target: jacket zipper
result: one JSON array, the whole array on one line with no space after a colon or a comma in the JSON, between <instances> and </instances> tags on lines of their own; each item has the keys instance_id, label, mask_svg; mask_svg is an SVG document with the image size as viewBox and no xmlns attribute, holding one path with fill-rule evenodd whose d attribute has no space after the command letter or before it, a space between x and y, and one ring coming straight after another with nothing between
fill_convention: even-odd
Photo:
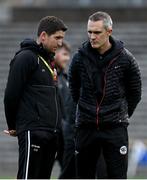
<instances>
[{"instance_id":1,"label":"jacket zipper","mask_svg":"<svg viewBox=\"0 0 147 180\"><path fill-rule=\"evenodd\" d=\"M99 104L97 100L97 121L96 119L97 123L97 129L99 126L99 116L98 118L99 114L100 107L103 101L105 96L106 82L106 76L109 66L108 67L105 73L104 77L104 81L103 94L100 102Z\"/></svg>"},{"instance_id":2,"label":"jacket zipper","mask_svg":"<svg viewBox=\"0 0 147 180\"><path fill-rule=\"evenodd\" d=\"M39 55L38 54L38 58L40 58L43 62L50 72L53 78L53 80L57 80L56 77L57 79L56 75L56 72L54 68L54 72L49 65L45 60L44 58ZM52 87L55 89L55 97L56 111L57 112L55 125L54 130L55 134L57 132L57 128L58 120L59 116L58 118L59 114L58 116L58 109L57 96L57 92L56 87Z\"/></svg>"},{"instance_id":3,"label":"jacket zipper","mask_svg":"<svg viewBox=\"0 0 147 180\"><path fill-rule=\"evenodd\" d=\"M54 89L55 91L55 102L56 108L56 112L57 116L56 114L56 120L54 130L55 134L57 131L57 126L59 117L58 110L57 96L56 87L45 85L40 85L43 87L49 87ZM39 85L32 85L35 86L41 86Z\"/></svg>"},{"instance_id":4,"label":"jacket zipper","mask_svg":"<svg viewBox=\"0 0 147 180\"><path fill-rule=\"evenodd\" d=\"M106 87L107 80L106 79L107 73L109 68L117 58L119 56L116 57L110 61L110 62L105 72L104 78L104 82L103 93L102 97L100 101L100 102L99 104L97 100L97 110L96 114L97 116L96 120L97 128L99 128L99 116L98 118L99 115L100 107L105 97Z\"/></svg>"}]
</instances>

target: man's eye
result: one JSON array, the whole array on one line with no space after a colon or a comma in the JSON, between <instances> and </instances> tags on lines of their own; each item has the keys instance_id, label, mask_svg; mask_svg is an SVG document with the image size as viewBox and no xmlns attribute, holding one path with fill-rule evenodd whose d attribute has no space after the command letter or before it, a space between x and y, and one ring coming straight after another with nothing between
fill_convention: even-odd
<instances>
[{"instance_id":1,"label":"man's eye","mask_svg":"<svg viewBox=\"0 0 147 180\"><path fill-rule=\"evenodd\" d=\"M58 40L62 39L62 37L55 37L56 40Z\"/></svg>"},{"instance_id":2,"label":"man's eye","mask_svg":"<svg viewBox=\"0 0 147 180\"><path fill-rule=\"evenodd\" d=\"M94 32L94 34L99 35L97 34L101 34L101 32Z\"/></svg>"},{"instance_id":3,"label":"man's eye","mask_svg":"<svg viewBox=\"0 0 147 180\"><path fill-rule=\"evenodd\" d=\"M89 34L94 34L97 35L102 33L99 31L91 32L93 31L88 31Z\"/></svg>"}]
</instances>

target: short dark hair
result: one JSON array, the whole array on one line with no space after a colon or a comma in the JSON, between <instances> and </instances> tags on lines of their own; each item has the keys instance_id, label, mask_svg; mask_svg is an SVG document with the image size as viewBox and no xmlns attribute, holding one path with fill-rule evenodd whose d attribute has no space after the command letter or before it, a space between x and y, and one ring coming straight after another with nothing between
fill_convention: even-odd
<instances>
[{"instance_id":1,"label":"short dark hair","mask_svg":"<svg viewBox=\"0 0 147 180\"><path fill-rule=\"evenodd\" d=\"M67 29L67 27L62 20L54 16L47 16L43 18L42 18L39 23L38 28L37 36L39 37L42 32L45 31L48 35L52 35L53 34L57 31L60 31L61 30L65 32Z\"/></svg>"},{"instance_id":2,"label":"short dark hair","mask_svg":"<svg viewBox=\"0 0 147 180\"><path fill-rule=\"evenodd\" d=\"M57 49L59 50L63 48L69 52L71 52L71 50L70 45L66 42L64 41L60 47Z\"/></svg>"},{"instance_id":3,"label":"short dark hair","mask_svg":"<svg viewBox=\"0 0 147 180\"><path fill-rule=\"evenodd\" d=\"M113 24L111 17L108 13L99 11L93 14L89 17L89 20L93 21L97 21L102 20L104 23L104 25L106 29L111 28L112 28Z\"/></svg>"}]
</instances>

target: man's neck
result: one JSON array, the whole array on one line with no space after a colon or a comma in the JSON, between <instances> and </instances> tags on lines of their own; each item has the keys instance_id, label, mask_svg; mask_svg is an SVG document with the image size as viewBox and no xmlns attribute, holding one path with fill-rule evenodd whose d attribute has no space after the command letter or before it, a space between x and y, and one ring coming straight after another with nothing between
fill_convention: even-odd
<instances>
[{"instance_id":1,"label":"man's neck","mask_svg":"<svg viewBox=\"0 0 147 180\"><path fill-rule=\"evenodd\" d=\"M101 54L102 55L112 47L112 43L111 45L110 41L106 42L100 49L98 49L99 54Z\"/></svg>"},{"instance_id":2,"label":"man's neck","mask_svg":"<svg viewBox=\"0 0 147 180\"><path fill-rule=\"evenodd\" d=\"M40 38L37 38L36 42L40 47L41 45L43 49L47 56L49 56L51 54L54 56L55 53L50 52L47 48L45 48L43 44L39 39Z\"/></svg>"}]
</instances>

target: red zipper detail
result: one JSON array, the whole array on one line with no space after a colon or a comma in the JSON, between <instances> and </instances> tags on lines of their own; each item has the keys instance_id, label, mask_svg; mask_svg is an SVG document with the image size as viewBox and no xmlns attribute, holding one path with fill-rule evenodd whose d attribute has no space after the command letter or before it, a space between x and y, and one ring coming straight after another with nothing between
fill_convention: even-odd
<instances>
[{"instance_id":1,"label":"red zipper detail","mask_svg":"<svg viewBox=\"0 0 147 180\"><path fill-rule=\"evenodd\" d=\"M99 123L99 119L98 114L99 116L100 107L104 99L105 95L106 85L107 81L106 78L107 72L109 68L111 65L112 63L113 65L113 63L117 58L119 56L116 57L110 61L109 65L108 66L106 71L105 72L104 79L104 83L103 94L100 102L99 105L97 100L97 117L96 121L97 127L98 128Z\"/></svg>"},{"instance_id":2,"label":"red zipper detail","mask_svg":"<svg viewBox=\"0 0 147 180\"><path fill-rule=\"evenodd\" d=\"M97 128L99 124L99 116L98 118L100 107L103 101L105 96L106 82L106 76L109 66L108 67L105 73L104 78L104 83L103 94L100 102L99 105L97 100ZM110 65L110 64L109 63L109 65Z\"/></svg>"}]
</instances>

